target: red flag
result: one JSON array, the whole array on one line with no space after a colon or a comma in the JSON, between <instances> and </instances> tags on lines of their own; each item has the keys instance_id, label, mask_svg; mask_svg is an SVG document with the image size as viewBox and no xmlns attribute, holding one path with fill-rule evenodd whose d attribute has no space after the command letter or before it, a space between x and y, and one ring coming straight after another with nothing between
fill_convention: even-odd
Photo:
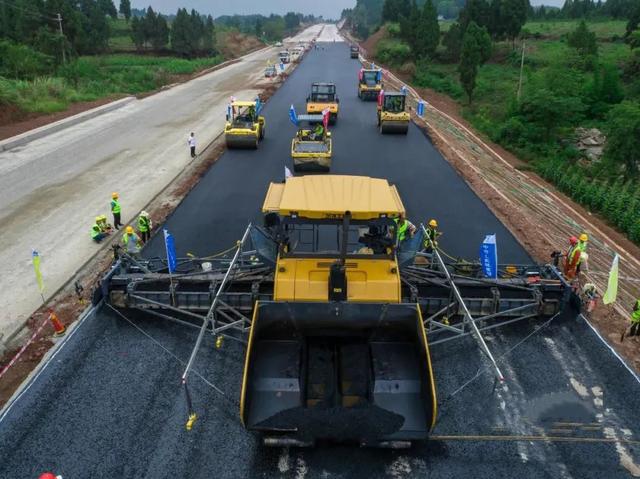
<instances>
[{"instance_id":1,"label":"red flag","mask_svg":"<svg viewBox=\"0 0 640 479\"><path fill-rule=\"evenodd\" d=\"M359 80L362 81L363 77L364 69L360 69L359 74Z\"/></svg>"},{"instance_id":2,"label":"red flag","mask_svg":"<svg viewBox=\"0 0 640 479\"><path fill-rule=\"evenodd\" d=\"M327 108L325 108L322 112L323 118L322 122L325 129L326 131L328 128L328 126L330 114L330 110Z\"/></svg>"},{"instance_id":3,"label":"red flag","mask_svg":"<svg viewBox=\"0 0 640 479\"><path fill-rule=\"evenodd\" d=\"M384 90L380 90L379 94L378 95L378 106L380 106L381 107L383 102Z\"/></svg>"}]
</instances>

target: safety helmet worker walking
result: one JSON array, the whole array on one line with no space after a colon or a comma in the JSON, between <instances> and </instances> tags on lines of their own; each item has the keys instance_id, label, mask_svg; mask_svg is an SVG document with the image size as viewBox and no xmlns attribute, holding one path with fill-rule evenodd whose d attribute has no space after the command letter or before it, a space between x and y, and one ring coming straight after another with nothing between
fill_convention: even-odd
<instances>
[{"instance_id":1,"label":"safety helmet worker walking","mask_svg":"<svg viewBox=\"0 0 640 479\"><path fill-rule=\"evenodd\" d=\"M424 253L432 253L433 249L438 247L438 237L442 235L442 232L438 231L438 224L436 219L431 219L428 224L426 231L426 235L424 239L423 250Z\"/></svg>"}]
</instances>

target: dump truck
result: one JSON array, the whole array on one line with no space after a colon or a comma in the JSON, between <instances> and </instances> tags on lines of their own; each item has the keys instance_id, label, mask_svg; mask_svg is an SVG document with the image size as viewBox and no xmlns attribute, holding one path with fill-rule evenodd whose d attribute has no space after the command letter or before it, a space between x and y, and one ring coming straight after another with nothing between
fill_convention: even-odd
<instances>
[{"instance_id":1,"label":"dump truck","mask_svg":"<svg viewBox=\"0 0 640 479\"><path fill-rule=\"evenodd\" d=\"M331 166L332 150L332 143L331 132L323 126L321 135L314 133L315 126L323 123L323 115L298 115L297 118L300 126L291 142L291 155L293 162L294 171L319 171L328 172Z\"/></svg>"},{"instance_id":2,"label":"dump truck","mask_svg":"<svg viewBox=\"0 0 640 479\"><path fill-rule=\"evenodd\" d=\"M435 248L429 265L420 251L427 231L422 224L403 239L398 238L396 220L406 212L397 188L384 179L360 176L310 175L285 178L285 182L269 184L262 208L263 224L249 224L231 254L176 259L174 271L169 271L166 258L132 258L123 251L91 297L94 304L104 301L126 318L174 322L201 329L181 378L187 406L187 429L194 429L197 416L189 391L189 375L204 337L212 337L224 355L223 337L246 350L241 358L235 345L225 360L224 374L240 383L240 420L247 430L258 433L266 446L312 446L320 440L351 442L364 446L398 448L427 439L437 419L436 376L429 350L459 338L474 337L490 363L494 359L481 333L503 325L513 328L517 321L548 321L567 309L566 317L573 321L581 302L555 264L529 265L497 264L495 277L486 277L479 262L445 263ZM497 378L500 368L493 362Z\"/></svg>"},{"instance_id":3,"label":"dump truck","mask_svg":"<svg viewBox=\"0 0 640 479\"><path fill-rule=\"evenodd\" d=\"M352 45L350 48L350 58L353 59L358 59L359 57L359 47L356 45Z\"/></svg>"},{"instance_id":4,"label":"dump truck","mask_svg":"<svg viewBox=\"0 0 640 479\"><path fill-rule=\"evenodd\" d=\"M405 111L406 105L406 94L403 92L393 92L381 91L378 97L377 114L377 123L380 133L384 134L389 133L407 134L409 126L410 118L409 113Z\"/></svg>"},{"instance_id":5,"label":"dump truck","mask_svg":"<svg viewBox=\"0 0 640 479\"><path fill-rule=\"evenodd\" d=\"M277 76L277 71L275 65L268 65L265 67L264 76L267 78L272 78Z\"/></svg>"},{"instance_id":6,"label":"dump truck","mask_svg":"<svg viewBox=\"0 0 640 479\"><path fill-rule=\"evenodd\" d=\"M311 87L311 92L306 101L306 108L307 114L320 114L326 109L328 109L330 113L329 123L334 125L337 120L339 109L339 99L337 96L335 83L327 82L314 82Z\"/></svg>"},{"instance_id":7,"label":"dump truck","mask_svg":"<svg viewBox=\"0 0 640 479\"><path fill-rule=\"evenodd\" d=\"M376 101L382 89L382 71L379 69L363 69L365 68L359 70L358 81L358 97L362 100L369 100Z\"/></svg>"},{"instance_id":8,"label":"dump truck","mask_svg":"<svg viewBox=\"0 0 640 479\"><path fill-rule=\"evenodd\" d=\"M265 132L265 118L259 114L262 107L260 99L253 101L232 101L229 105L227 109L226 123L224 132L226 144L228 148L248 148L257 149L260 141L264 138Z\"/></svg>"}]
</instances>

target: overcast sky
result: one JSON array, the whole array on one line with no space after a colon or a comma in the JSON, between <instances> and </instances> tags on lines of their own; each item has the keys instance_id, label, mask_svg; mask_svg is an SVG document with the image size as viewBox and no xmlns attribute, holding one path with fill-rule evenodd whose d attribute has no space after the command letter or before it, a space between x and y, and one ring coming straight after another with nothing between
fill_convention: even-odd
<instances>
[{"instance_id":1,"label":"overcast sky","mask_svg":"<svg viewBox=\"0 0 640 479\"><path fill-rule=\"evenodd\" d=\"M271 13L283 14L289 11L293 11L308 14L322 15L326 18L338 19L343 9L355 6L356 0L234 0L132 0L132 6L136 8L145 8L150 5L157 11L167 14L175 13L178 8L185 7L189 10L193 8L204 14L210 14L215 17L230 14L246 14L259 13L267 15ZM564 0L529 0L534 5L542 4L560 6L564 3ZM113 3L120 4L118 0Z\"/></svg>"}]
</instances>

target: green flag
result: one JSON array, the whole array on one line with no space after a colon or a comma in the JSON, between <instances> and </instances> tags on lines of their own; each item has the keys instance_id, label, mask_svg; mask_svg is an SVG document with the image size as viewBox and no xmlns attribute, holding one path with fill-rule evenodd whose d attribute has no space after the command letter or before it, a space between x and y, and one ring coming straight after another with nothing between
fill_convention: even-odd
<instances>
[{"instance_id":1,"label":"green flag","mask_svg":"<svg viewBox=\"0 0 640 479\"><path fill-rule=\"evenodd\" d=\"M603 297L603 303L608 305L616 301L618 286L618 272L619 256L620 255L616 254L613 260L609 275L607 289Z\"/></svg>"},{"instance_id":2,"label":"green flag","mask_svg":"<svg viewBox=\"0 0 640 479\"><path fill-rule=\"evenodd\" d=\"M41 259L39 253L35 250L33 250L32 255L32 260L39 290L41 294L44 292L44 285L41 271L40 270L40 261Z\"/></svg>"}]
</instances>

